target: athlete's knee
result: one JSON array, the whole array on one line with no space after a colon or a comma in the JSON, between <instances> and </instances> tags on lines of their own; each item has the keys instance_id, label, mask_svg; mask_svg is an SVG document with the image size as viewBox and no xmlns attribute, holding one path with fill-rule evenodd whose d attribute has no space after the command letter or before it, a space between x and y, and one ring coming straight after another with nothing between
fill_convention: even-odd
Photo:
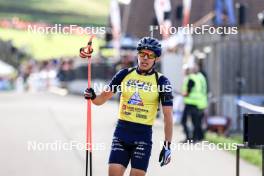
<instances>
[{"instance_id":1,"label":"athlete's knee","mask_svg":"<svg viewBox=\"0 0 264 176\"><path fill-rule=\"evenodd\" d=\"M143 170L132 168L131 167L130 176L145 176L146 172Z\"/></svg>"},{"instance_id":2,"label":"athlete's knee","mask_svg":"<svg viewBox=\"0 0 264 176\"><path fill-rule=\"evenodd\" d=\"M126 168L123 166L119 164L109 164L108 175L109 176L123 176L124 173Z\"/></svg>"}]
</instances>

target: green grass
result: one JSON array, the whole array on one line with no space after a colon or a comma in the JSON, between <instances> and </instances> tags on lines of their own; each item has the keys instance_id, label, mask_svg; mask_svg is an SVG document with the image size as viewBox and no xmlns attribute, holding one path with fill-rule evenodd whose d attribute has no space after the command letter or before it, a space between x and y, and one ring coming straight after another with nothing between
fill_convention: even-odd
<instances>
[{"instance_id":1,"label":"green grass","mask_svg":"<svg viewBox=\"0 0 264 176\"><path fill-rule=\"evenodd\" d=\"M241 158L242 158L250 163L259 167L259 169L262 165L261 151L260 150L250 149L242 149L240 152L240 154ZM208 140L208 141L216 144L219 143L231 144L234 143L242 143L242 137L240 136L233 136L229 138L222 136L217 135L212 133L208 133L206 136L206 140ZM230 150L231 153L235 154L236 151L232 150Z\"/></svg>"},{"instance_id":2,"label":"green grass","mask_svg":"<svg viewBox=\"0 0 264 176\"><path fill-rule=\"evenodd\" d=\"M49 34L49 35L33 33L25 31L14 30L8 29L4 29L0 28L0 38L5 41L12 40L13 44L17 47L24 50L34 58L38 60L57 58L65 57L70 56L78 56L79 52L79 48L85 46L87 42L88 38L87 36L66 35L58 34ZM103 40L95 38L93 44L94 51L97 52L99 48L99 46L103 44Z\"/></svg>"},{"instance_id":3,"label":"green grass","mask_svg":"<svg viewBox=\"0 0 264 176\"><path fill-rule=\"evenodd\" d=\"M102 26L107 24L107 18L109 11L109 0L41 0L43 1L37 0L0 0L0 18L7 18L18 17L24 20L35 21L42 21L50 23L73 24L77 24L82 26L89 25Z\"/></svg>"},{"instance_id":4,"label":"green grass","mask_svg":"<svg viewBox=\"0 0 264 176\"><path fill-rule=\"evenodd\" d=\"M23 20L31 21L44 22L55 24L70 25L68 24L86 26L105 26L107 23L107 18L109 11L109 0L7 0L0 0L0 19L12 19L13 17L17 17ZM4 40L12 40L15 46L24 50L38 60L43 59L55 58L67 56L73 56L78 55L78 49L87 42L87 37L83 36L65 35L59 34L53 35L37 34L25 31L2 29L0 27L0 38ZM98 51L98 47L102 40L95 40L94 45L95 51Z\"/></svg>"}]
</instances>

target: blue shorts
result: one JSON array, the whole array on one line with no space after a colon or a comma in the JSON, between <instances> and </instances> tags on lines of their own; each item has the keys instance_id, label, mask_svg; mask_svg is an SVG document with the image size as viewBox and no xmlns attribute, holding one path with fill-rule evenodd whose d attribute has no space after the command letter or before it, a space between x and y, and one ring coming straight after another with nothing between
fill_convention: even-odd
<instances>
[{"instance_id":1,"label":"blue shorts","mask_svg":"<svg viewBox=\"0 0 264 176\"><path fill-rule=\"evenodd\" d=\"M136 141L132 143L128 143L123 141L116 137L114 137L112 142L112 146L109 160L109 164L120 164L127 168L128 165L130 161L131 163L131 168L142 170L146 172L148 167L150 156L151 155L152 143L148 143L141 141Z\"/></svg>"}]
</instances>

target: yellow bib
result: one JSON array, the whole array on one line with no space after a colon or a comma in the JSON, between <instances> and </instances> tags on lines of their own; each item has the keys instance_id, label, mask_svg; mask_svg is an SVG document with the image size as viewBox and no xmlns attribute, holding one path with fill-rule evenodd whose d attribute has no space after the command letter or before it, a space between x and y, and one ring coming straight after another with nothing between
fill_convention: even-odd
<instances>
[{"instance_id":1,"label":"yellow bib","mask_svg":"<svg viewBox=\"0 0 264 176\"><path fill-rule=\"evenodd\" d=\"M125 77L121 83L121 92L119 112L119 118L122 120L148 125L153 125L155 118L156 118L159 101L159 96L156 77L155 78L155 74L149 75L140 75L134 70Z\"/></svg>"}]
</instances>

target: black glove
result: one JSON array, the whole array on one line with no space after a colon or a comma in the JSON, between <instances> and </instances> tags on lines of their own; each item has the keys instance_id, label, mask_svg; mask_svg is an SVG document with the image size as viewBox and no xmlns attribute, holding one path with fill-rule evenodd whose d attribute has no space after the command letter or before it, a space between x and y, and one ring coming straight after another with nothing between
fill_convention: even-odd
<instances>
[{"instance_id":1,"label":"black glove","mask_svg":"<svg viewBox=\"0 0 264 176\"><path fill-rule=\"evenodd\" d=\"M170 145L171 143L167 141L165 141L162 149L160 153L159 158L160 165L161 167L168 164L170 162L171 158L171 154Z\"/></svg>"},{"instance_id":2,"label":"black glove","mask_svg":"<svg viewBox=\"0 0 264 176\"><path fill-rule=\"evenodd\" d=\"M84 97L85 99L89 99L94 100L96 97L96 95L93 88L87 88L84 92Z\"/></svg>"}]
</instances>

